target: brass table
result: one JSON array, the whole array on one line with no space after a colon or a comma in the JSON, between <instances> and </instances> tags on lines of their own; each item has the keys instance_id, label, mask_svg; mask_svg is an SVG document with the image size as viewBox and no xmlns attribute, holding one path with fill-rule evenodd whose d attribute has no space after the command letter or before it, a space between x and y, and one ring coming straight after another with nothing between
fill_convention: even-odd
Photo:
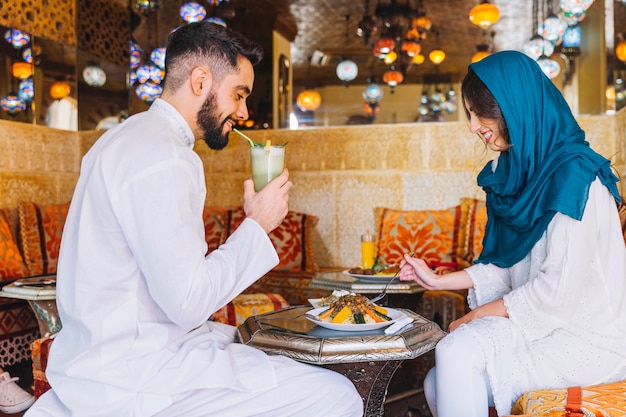
<instances>
[{"instance_id":1,"label":"brass table","mask_svg":"<svg viewBox=\"0 0 626 417\"><path fill-rule=\"evenodd\" d=\"M399 365L405 360L416 358L430 351L445 334L438 325L409 310L401 310L414 321L390 336L385 334L383 329L361 332L340 332L320 327L301 316L312 307L296 306L248 318L238 329L241 342L259 349L269 354L278 354L303 362L322 366L343 374L351 380L364 401L364 417L381 417L384 413L384 403L389 383Z\"/></svg>"},{"instance_id":2,"label":"brass table","mask_svg":"<svg viewBox=\"0 0 626 417\"><path fill-rule=\"evenodd\" d=\"M56 302L56 276L43 276L45 277L22 278L4 286L0 292L0 296L10 298L27 300L30 306L34 312L40 329L41 337L46 337L56 333L61 329L61 323L58 314Z\"/></svg>"},{"instance_id":3,"label":"brass table","mask_svg":"<svg viewBox=\"0 0 626 417\"><path fill-rule=\"evenodd\" d=\"M310 288L325 289L331 292L335 290L345 290L359 294L372 295L381 293L387 283L389 278L363 279L355 278L340 272L323 272L315 275L311 281ZM382 300L378 304L396 308L406 308L414 310L423 293L427 290L423 287L413 281L402 281L394 280L387 289L387 297Z\"/></svg>"}]
</instances>

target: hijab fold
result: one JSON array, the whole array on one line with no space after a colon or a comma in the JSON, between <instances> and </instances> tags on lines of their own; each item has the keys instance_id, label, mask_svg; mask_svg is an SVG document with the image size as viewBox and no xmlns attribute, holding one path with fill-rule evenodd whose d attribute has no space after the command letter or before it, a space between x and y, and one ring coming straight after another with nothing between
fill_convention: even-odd
<instances>
[{"instance_id":1,"label":"hijab fold","mask_svg":"<svg viewBox=\"0 0 626 417\"><path fill-rule=\"evenodd\" d=\"M619 202L620 198L616 184L618 180L611 170L610 161L592 150L561 93L543 73L537 63L522 53L513 51L502 51L469 65L495 98L501 110L509 132L510 150L501 152L496 164L489 162L478 175L478 184L485 190L488 216L482 252L477 262L495 264L501 267L510 267L525 257L543 234L557 211L577 220L582 218L591 183L597 176Z\"/></svg>"}]
</instances>

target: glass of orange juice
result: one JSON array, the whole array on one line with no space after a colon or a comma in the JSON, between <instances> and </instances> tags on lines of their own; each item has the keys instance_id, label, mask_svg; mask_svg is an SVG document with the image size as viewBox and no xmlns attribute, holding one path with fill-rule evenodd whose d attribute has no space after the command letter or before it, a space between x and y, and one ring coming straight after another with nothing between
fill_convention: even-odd
<instances>
[{"instance_id":1,"label":"glass of orange juice","mask_svg":"<svg viewBox=\"0 0 626 417\"><path fill-rule=\"evenodd\" d=\"M361 235L361 246L362 268L367 269L371 268L374 264L375 260L375 243L373 237L370 233Z\"/></svg>"}]
</instances>

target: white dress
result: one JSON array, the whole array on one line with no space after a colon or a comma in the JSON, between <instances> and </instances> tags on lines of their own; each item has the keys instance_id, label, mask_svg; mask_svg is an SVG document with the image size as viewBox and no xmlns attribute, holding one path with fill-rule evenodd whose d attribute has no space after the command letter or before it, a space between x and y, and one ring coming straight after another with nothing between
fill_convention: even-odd
<instances>
[{"instance_id":1,"label":"white dress","mask_svg":"<svg viewBox=\"0 0 626 417\"><path fill-rule=\"evenodd\" d=\"M336 396L355 411L349 412L340 408L340 415L360 415L363 404L350 381L336 373L280 357L269 357L259 350L235 342L235 327L206 321L210 316L279 262L276 252L265 231L253 220L247 218L226 243L205 258L207 249L202 218L206 190L202 162L193 150L194 138L190 128L180 114L165 101L156 100L148 111L134 116L102 136L85 156L64 229L57 276L57 302L62 328L52 345L46 375L53 389L43 395L28 412L28 416L124 417L165 416L289 416L294 407L291 403L305 396L314 403L301 402L310 411L299 414L316 416L337 405L333 400L324 403L318 395ZM309 394L310 383L322 388Z\"/></svg>"},{"instance_id":2,"label":"white dress","mask_svg":"<svg viewBox=\"0 0 626 417\"><path fill-rule=\"evenodd\" d=\"M470 322L467 326L481 346L486 359L488 376L498 415L509 414L513 403L524 392L531 389L565 387L598 384L626 379L626 262L624 241L613 197L597 178L591 186L582 222L557 213L543 236L525 258L510 268L500 268L491 264L476 264L466 270L474 284L468 298L471 309L502 297L510 318L488 317Z\"/></svg>"}]
</instances>

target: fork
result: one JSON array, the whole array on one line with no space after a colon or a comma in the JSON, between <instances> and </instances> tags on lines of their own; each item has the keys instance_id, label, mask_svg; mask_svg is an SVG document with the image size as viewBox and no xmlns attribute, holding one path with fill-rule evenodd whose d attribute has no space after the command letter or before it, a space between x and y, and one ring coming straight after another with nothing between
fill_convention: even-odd
<instances>
[{"instance_id":1,"label":"fork","mask_svg":"<svg viewBox=\"0 0 626 417\"><path fill-rule=\"evenodd\" d=\"M381 293L375 297L369 300L372 303L379 301L385 297L389 286L398 276L400 271L400 269L398 269L398 270L391 278L386 284ZM409 256L414 257L415 255L416 254L412 254Z\"/></svg>"}]
</instances>

